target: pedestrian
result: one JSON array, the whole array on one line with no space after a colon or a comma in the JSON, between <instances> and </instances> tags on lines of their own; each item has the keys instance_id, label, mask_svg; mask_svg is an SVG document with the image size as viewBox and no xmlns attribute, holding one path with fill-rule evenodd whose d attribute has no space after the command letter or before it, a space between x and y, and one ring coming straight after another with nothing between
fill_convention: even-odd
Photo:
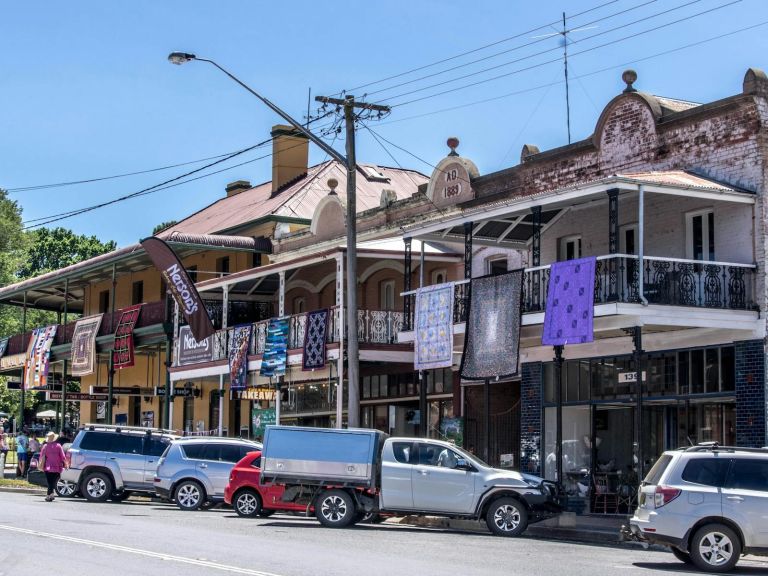
<instances>
[{"instance_id":1,"label":"pedestrian","mask_svg":"<svg viewBox=\"0 0 768 576\"><path fill-rule=\"evenodd\" d=\"M25 477L26 473L27 455L29 440L25 429L22 429L16 437L16 447L18 466L17 477Z\"/></svg>"},{"instance_id":2,"label":"pedestrian","mask_svg":"<svg viewBox=\"0 0 768 576\"><path fill-rule=\"evenodd\" d=\"M9 449L8 442L6 438L6 435L2 429L0 429L0 478L4 478L4 472L6 460Z\"/></svg>"},{"instance_id":3,"label":"pedestrian","mask_svg":"<svg viewBox=\"0 0 768 576\"><path fill-rule=\"evenodd\" d=\"M65 455L61 444L56 442L57 434L50 430L45 437L46 441L42 448L39 460L39 469L43 470L45 474L47 483L47 495L45 499L48 503L55 499L55 489L61 473L66 467Z\"/></svg>"}]
</instances>

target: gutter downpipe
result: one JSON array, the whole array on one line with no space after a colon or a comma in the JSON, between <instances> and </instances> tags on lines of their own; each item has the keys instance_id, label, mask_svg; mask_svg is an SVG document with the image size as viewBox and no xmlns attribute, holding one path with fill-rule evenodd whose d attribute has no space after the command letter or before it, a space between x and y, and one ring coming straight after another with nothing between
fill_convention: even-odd
<instances>
[{"instance_id":1,"label":"gutter downpipe","mask_svg":"<svg viewBox=\"0 0 768 576\"><path fill-rule=\"evenodd\" d=\"M638 290L639 298L643 306L648 306L649 303L644 295L644 190L645 192L643 183L638 185L639 198L638 221L638 264L639 268L638 281Z\"/></svg>"}]
</instances>

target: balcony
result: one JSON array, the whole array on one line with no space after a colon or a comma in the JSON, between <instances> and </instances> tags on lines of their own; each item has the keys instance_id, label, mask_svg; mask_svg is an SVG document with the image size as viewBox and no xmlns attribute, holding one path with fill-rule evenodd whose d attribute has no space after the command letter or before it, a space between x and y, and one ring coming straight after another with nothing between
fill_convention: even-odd
<instances>
[{"instance_id":1,"label":"balcony","mask_svg":"<svg viewBox=\"0 0 768 576\"><path fill-rule=\"evenodd\" d=\"M395 344L397 340L397 335L402 329L404 318L403 312L396 311L358 310L358 339L360 344ZM307 313L302 313L289 316L288 349L303 349L306 330ZM232 336L233 328L225 330L218 330L213 337L213 361L217 361L227 359L229 342ZM263 320L253 323L254 333L249 350L250 355L263 354L266 341L266 336L269 320ZM329 311L329 323L326 336L326 343L339 342L339 329L337 307L331 307ZM178 366L178 340L174 345L174 366Z\"/></svg>"},{"instance_id":2,"label":"balcony","mask_svg":"<svg viewBox=\"0 0 768 576\"><path fill-rule=\"evenodd\" d=\"M643 296L649 304L710 309L756 311L755 294L756 267L753 265L656 257L643 257ZM617 303L641 303L638 255L600 255L596 262L594 297L594 305ZM524 269L522 313L539 313L545 311L551 265ZM465 281L454 285L454 324L466 322L468 309L469 283ZM406 331L412 330L413 317L408 319ZM403 296L412 299L411 311L414 307L415 293Z\"/></svg>"},{"instance_id":3,"label":"balcony","mask_svg":"<svg viewBox=\"0 0 768 576\"><path fill-rule=\"evenodd\" d=\"M165 319L165 301L159 301L144 304L134 329L143 328L163 323ZM32 332L31 330L21 334L16 334L10 338L6 355L25 353L29 344ZM112 313L104 313L97 337L109 336L113 334L119 320L121 312L119 310ZM74 332L76 321L63 325L59 325L54 338L53 347L71 343Z\"/></svg>"}]
</instances>

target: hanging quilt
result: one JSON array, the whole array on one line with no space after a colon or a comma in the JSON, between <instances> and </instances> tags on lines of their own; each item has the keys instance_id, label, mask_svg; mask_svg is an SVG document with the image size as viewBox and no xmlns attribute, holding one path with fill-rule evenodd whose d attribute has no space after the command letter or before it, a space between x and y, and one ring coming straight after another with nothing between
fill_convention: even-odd
<instances>
[{"instance_id":1,"label":"hanging quilt","mask_svg":"<svg viewBox=\"0 0 768 576\"><path fill-rule=\"evenodd\" d=\"M0 357L4 356L5 353L7 349L9 341L9 338L3 338L5 339L0 339Z\"/></svg>"},{"instance_id":2,"label":"hanging quilt","mask_svg":"<svg viewBox=\"0 0 768 576\"><path fill-rule=\"evenodd\" d=\"M553 263L551 266L542 340L542 345L559 345L593 342L594 289L596 257L585 258Z\"/></svg>"},{"instance_id":3,"label":"hanging quilt","mask_svg":"<svg viewBox=\"0 0 768 576\"><path fill-rule=\"evenodd\" d=\"M306 371L324 368L326 363L326 338L329 315L328 309L322 309L306 313L306 327L303 350L303 364L302 368Z\"/></svg>"},{"instance_id":4,"label":"hanging quilt","mask_svg":"<svg viewBox=\"0 0 768 576\"><path fill-rule=\"evenodd\" d=\"M453 358L453 325L454 283L418 288L415 299L415 333L414 366L415 370L426 370L451 367Z\"/></svg>"},{"instance_id":5,"label":"hanging quilt","mask_svg":"<svg viewBox=\"0 0 768 576\"><path fill-rule=\"evenodd\" d=\"M516 375L518 371L523 269L506 273L473 279L470 284L470 304L461 369L461 378L468 380L496 379Z\"/></svg>"},{"instance_id":6,"label":"hanging quilt","mask_svg":"<svg viewBox=\"0 0 768 576\"><path fill-rule=\"evenodd\" d=\"M94 371L96 351L96 339L102 319L103 314L81 318L76 321L71 346L71 376L82 376L92 374Z\"/></svg>"},{"instance_id":7,"label":"hanging quilt","mask_svg":"<svg viewBox=\"0 0 768 576\"><path fill-rule=\"evenodd\" d=\"M134 365L134 344L133 329L140 315L142 304L121 309L121 314L115 332L115 337L113 349L113 365L115 369L123 369Z\"/></svg>"},{"instance_id":8,"label":"hanging quilt","mask_svg":"<svg viewBox=\"0 0 768 576\"><path fill-rule=\"evenodd\" d=\"M284 375L286 371L287 355L287 347L289 331L289 325L288 318L272 318L269 322L267 330L265 345L260 372L260 376L267 377L280 376Z\"/></svg>"},{"instance_id":9,"label":"hanging quilt","mask_svg":"<svg viewBox=\"0 0 768 576\"><path fill-rule=\"evenodd\" d=\"M50 351L57 329L56 325L40 328L33 330L28 349L24 377L24 386L26 389L35 388L47 385L47 377L49 366Z\"/></svg>"},{"instance_id":10,"label":"hanging quilt","mask_svg":"<svg viewBox=\"0 0 768 576\"><path fill-rule=\"evenodd\" d=\"M247 359L253 328L252 324L237 325L233 329L228 354L230 374L230 386L231 390L245 389L247 384Z\"/></svg>"}]
</instances>

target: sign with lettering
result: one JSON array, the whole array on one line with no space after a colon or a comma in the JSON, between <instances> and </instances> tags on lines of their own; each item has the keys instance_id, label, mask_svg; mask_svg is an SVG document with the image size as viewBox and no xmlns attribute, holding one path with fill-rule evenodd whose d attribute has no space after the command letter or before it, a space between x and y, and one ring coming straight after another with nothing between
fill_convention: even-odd
<instances>
[{"instance_id":1,"label":"sign with lettering","mask_svg":"<svg viewBox=\"0 0 768 576\"><path fill-rule=\"evenodd\" d=\"M124 387L114 386L112 390L113 395L138 396L152 396L154 392L154 389L149 387ZM107 386L90 386L90 394L108 394L109 391Z\"/></svg>"},{"instance_id":2,"label":"sign with lettering","mask_svg":"<svg viewBox=\"0 0 768 576\"><path fill-rule=\"evenodd\" d=\"M632 383L637 382L637 372L624 372L618 374L618 383ZM643 380L646 381L646 373L647 372L643 371Z\"/></svg>"},{"instance_id":3,"label":"sign with lettering","mask_svg":"<svg viewBox=\"0 0 768 576\"><path fill-rule=\"evenodd\" d=\"M195 339L189 326L182 326L179 330L178 365L185 365L205 362L209 362L213 360L213 335L199 341Z\"/></svg>"},{"instance_id":4,"label":"sign with lettering","mask_svg":"<svg viewBox=\"0 0 768 576\"><path fill-rule=\"evenodd\" d=\"M276 397L276 390L273 388L248 388L248 389L237 391L237 397L241 400L266 401L274 401Z\"/></svg>"},{"instance_id":5,"label":"sign with lettering","mask_svg":"<svg viewBox=\"0 0 768 576\"><path fill-rule=\"evenodd\" d=\"M439 163L432 175L427 188L427 196L434 205L438 207L452 205L472 200L475 196L471 183L471 178L477 176L477 171L472 162L466 159L455 156L449 156Z\"/></svg>"},{"instance_id":6,"label":"sign with lettering","mask_svg":"<svg viewBox=\"0 0 768 576\"><path fill-rule=\"evenodd\" d=\"M103 402L108 400L108 395L104 394L92 394L73 392L69 392L67 395L67 401L75 402L88 401ZM63 396L62 392L46 392L46 401L61 401Z\"/></svg>"}]
</instances>

